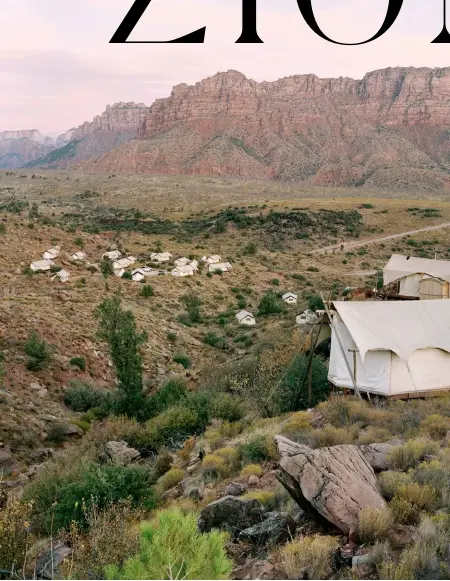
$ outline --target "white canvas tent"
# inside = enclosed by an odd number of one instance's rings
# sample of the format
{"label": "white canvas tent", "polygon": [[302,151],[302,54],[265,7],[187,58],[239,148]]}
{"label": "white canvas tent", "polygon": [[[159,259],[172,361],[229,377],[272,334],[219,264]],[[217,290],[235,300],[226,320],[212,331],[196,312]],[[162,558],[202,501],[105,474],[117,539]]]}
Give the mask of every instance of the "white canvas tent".
{"label": "white canvas tent", "polygon": [[400,302],[380,301],[337,301],[333,303],[332,310],[331,347],[328,379],[334,385],[341,388],[353,389],[352,374],[360,391],[387,396],[410,397],[426,394],[430,392],[450,389],[450,300],[425,300]]}
{"label": "white canvas tent", "polygon": [[425,278],[430,277],[444,281],[450,282],[450,261],[423,258],[393,254],[383,270],[383,284],[385,285],[399,281],[399,295],[414,297],[420,298],[420,293],[421,281]]}

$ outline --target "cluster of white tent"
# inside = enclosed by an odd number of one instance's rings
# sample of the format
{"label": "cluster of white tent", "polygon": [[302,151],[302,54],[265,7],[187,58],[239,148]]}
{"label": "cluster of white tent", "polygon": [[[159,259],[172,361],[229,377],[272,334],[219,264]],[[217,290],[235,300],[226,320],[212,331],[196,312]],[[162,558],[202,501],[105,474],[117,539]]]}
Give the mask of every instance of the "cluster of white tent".
{"label": "cluster of white tent", "polygon": [[[60,254],[61,250],[60,246],[56,246],[46,250],[42,254],[42,258],[34,261],[29,265],[32,272],[47,272],[51,271],[52,267],[56,266],[53,260],[57,258]],[[64,269],[60,269],[52,276],[52,280],[58,279],[62,282],[66,282],[70,277],[70,273]],[[86,255],[80,252],[78,252],[71,256],[73,260],[84,260]]]}

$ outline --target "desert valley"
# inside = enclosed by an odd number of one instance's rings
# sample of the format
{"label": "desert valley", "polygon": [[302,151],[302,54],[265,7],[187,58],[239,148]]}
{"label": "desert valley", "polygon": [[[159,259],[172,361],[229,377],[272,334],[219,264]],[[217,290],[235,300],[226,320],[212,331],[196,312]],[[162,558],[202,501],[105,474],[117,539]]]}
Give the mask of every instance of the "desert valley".
{"label": "desert valley", "polygon": [[53,140],[35,129],[0,132],[0,579],[448,579],[450,572],[450,396],[447,391],[450,260],[449,113],[450,69],[394,68],[369,73],[361,80],[302,75],[260,84],[235,71],[220,73],[195,85],[177,85],[169,96],[151,104],[120,103]]}

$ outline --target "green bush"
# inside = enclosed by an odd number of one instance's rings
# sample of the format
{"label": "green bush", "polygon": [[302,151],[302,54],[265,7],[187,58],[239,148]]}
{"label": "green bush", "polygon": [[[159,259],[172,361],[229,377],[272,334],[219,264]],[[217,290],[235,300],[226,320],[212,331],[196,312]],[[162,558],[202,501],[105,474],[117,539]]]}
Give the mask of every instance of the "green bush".
{"label": "green bush", "polygon": [[43,530],[49,534],[68,528],[73,521],[79,524],[81,528],[87,528],[86,514],[87,510],[94,505],[101,510],[111,503],[116,503],[122,500],[130,499],[133,507],[140,506],[150,510],[155,507],[152,485],[155,481],[155,476],[147,467],[135,466],[102,466],[93,463],[86,466],[73,482],[73,477],[49,473],[34,481],[25,491],[25,498],[33,500],[36,522]]}
{"label": "green bush", "polygon": [[315,406],[321,402],[327,400],[329,396],[328,373],[327,367],[321,357],[317,356],[313,356],[312,362],[311,401],[309,398],[309,384],[308,369],[309,357],[302,354],[296,356],[287,369],[277,387],[277,398],[279,413],[285,413],[295,411],[304,410]]}
{"label": "green bush", "polygon": [[160,512],[155,520],[141,525],[141,540],[140,553],[126,561],[121,569],[114,565],[105,567],[106,579],[116,580],[121,579],[205,579],[216,580],[229,578],[232,570],[232,562],[227,558],[225,549],[226,535],[217,531],[201,534],[198,529],[196,514],[183,515],[179,509],[173,509]]}
{"label": "green bush", "polygon": [[47,430],[47,437],[48,441],[58,445],[64,443],[68,439],[66,426],[59,422],[51,422]]}
{"label": "green bush", "polygon": [[105,259],[101,261],[100,266],[100,270],[104,277],[106,278],[109,276],[114,274],[114,270],[113,267],[112,262],[106,259]]}
{"label": "green bush", "polygon": [[239,453],[244,463],[252,463],[257,464],[271,459],[271,450],[269,446],[269,437],[264,435],[259,435],[239,445],[238,448]]}
{"label": "green bush", "polygon": [[47,367],[51,363],[53,356],[52,349],[48,343],[44,340],[34,331],[33,331],[24,345],[24,351],[29,357],[27,364],[27,369],[34,371],[39,371]]}
{"label": "green bush", "polygon": [[132,276],[131,272],[125,271],[122,276],[121,278],[124,279],[128,280],[132,280]]}
{"label": "green bush", "polygon": [[280,313],[284,310],[278,296],[272,291],[267,291],[263,296],[259,304],[258,311],[258,315],[263,316]]}
{"label": "green bush", "polygon": [[74,366],[77,366],[81,371],[85,371],[86,369],[86,361],[84,357],[74,357],[70,359],[70,364]]}
{"label": "green bush", "polygon": [[245,414],[243,403],[238,396],[227,393],[218,393],[213,399],[210,413],[211,417],[231,422],[239,421]]}
{"label": "green bush", "polygon": [[225,338],[217,336],[214,332],[211,332],[204,336],[203,341],[205,344],[209,345],[218,349],[224,349],[228,346],[227,345]]}
{"label": "green bush", "polygon": [[183,354],[177,354],[173,356],[173,361],[180,364],[186,369],[188,369],[191,365],[191,360],[187,355]]}
{"label": "green bush", "polygon": [[179,402],[187,397],[187,389],[185,384],[181,380],[173,379],[166,382],[156,393],[152,398],[152,407],[157,415],[166,409],[179,403]]}
{"label": "green bush", "polygon": [[187,438],[200,432],[203,428],[203,424],[199,416],[196,411],[185,406],[174,406],[165,410],[159,415],[147,421],[144,428],[136,434],[133,440],[130,444],[136,446],[144,454],[158,451],[161,447],[166,447],[172,450],[181,448],[184,442]]}
{"label": "green bush", "polygon": [[314,312],[318,310],[322,310],[326,308],[321,297],[317,295],[310,295],[307,300],[308,300],[308,308]]}
{"label": "green bush", "polygon": [[167,338],[171,343],[175,343],[177,339],[177,333],[173,332],[167,332]]}
{"label": "green bush", "polygon": [[93,408],[102,408],[108,410],[112,407],[112,395],[110,391],[96,389],[88,383],[80,381],[71,381],[69,387],[65,390],[64,397],[64,403],[76,412],[85,412]]}
{"label": "green bush", "polygon": [[190,323],[195,324],[200,323],[202,319],[200,308],[202,304],[202,302],[197,295],[193,292],[189,292],[181,297],[182,304],[186,307],[188,319]]}
{"label": "green bush", "polygon": [[152,286],[150,285],[143,285],[140,291],[140,296],[146,298],[154,296],[154,291]]}
{"label": "green bush", "polygon": [[244,255],[253,256],[257,254],[258,248],[255,242],[249,242],[244,248],[242,252]]}

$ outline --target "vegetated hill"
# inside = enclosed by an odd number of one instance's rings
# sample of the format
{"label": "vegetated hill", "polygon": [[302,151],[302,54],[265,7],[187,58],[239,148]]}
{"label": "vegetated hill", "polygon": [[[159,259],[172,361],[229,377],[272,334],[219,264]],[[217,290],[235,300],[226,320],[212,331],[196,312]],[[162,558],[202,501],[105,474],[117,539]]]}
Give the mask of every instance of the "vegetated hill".
{"label": "vegetated hill", "polygon": [[0,133],[0,168],[16,168],[21,167],[31,161],[45,155],[55,148],[55,144],[51,138],[45,137],[37,130],[6,131]]}
{"label": "vegetated hill", "polygon": [[169,98],[156,100],[150,108],[132,103],[113,105],[93,121],[71,131],[72,139],[80,140],[70,159],[44,158],[34,164],[43,167],[65,167],[77,165],[86,171],[218,175],[298,181],[319,185],[346,186],[366,186],[372,188],[417,189],[435,191],[449,188],[450,121],[448,115],[450,88],[450,68],[390,68],[369,73],[361,80],[346,78],[320,79],[314,75],[298,75],[271,82],[258,83],[235,71],[219,73],[192,86],[182,84],[175,86]]}

